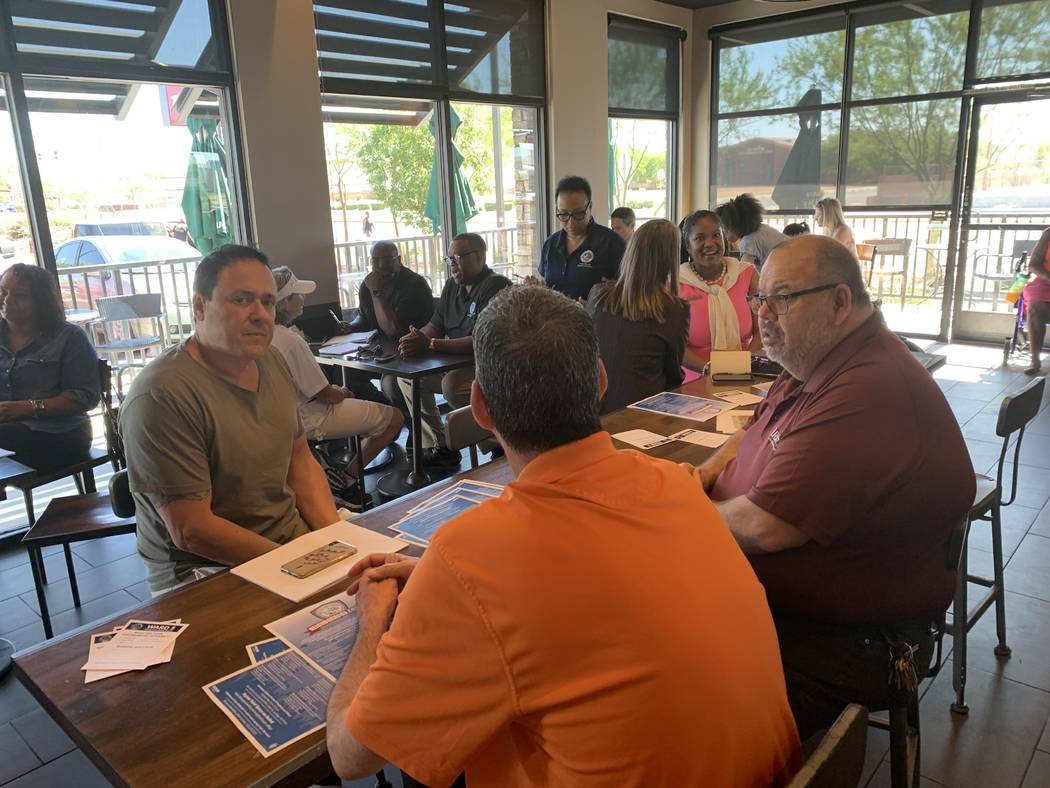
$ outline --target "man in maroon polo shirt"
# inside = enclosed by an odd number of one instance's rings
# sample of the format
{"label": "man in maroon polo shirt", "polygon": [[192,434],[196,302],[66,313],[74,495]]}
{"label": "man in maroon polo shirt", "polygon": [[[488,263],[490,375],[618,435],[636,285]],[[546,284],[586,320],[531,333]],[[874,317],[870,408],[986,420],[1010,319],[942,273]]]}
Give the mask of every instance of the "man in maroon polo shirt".
{"label": "man in maroon polo shirt", "polygon": [[946,561],[949,535],[974,501],[975,477],[960,429],[939,387],[896,336],[889,332],[864,287],[858,263],[841,244],[823,236],[802,236],[780,245],[769,256],[760,276],[759,295],[748,298],[757,311],[765,352],[785,368],[748,424],[697,472],[763,584],[776,621],[791,703],[802,738],[830,724],[849,701],[884,709],[887,702],[891,654],[904,654],[913,646],[918,676],[925,674],[932,651],[931,623],[948,607],[956,578]]}

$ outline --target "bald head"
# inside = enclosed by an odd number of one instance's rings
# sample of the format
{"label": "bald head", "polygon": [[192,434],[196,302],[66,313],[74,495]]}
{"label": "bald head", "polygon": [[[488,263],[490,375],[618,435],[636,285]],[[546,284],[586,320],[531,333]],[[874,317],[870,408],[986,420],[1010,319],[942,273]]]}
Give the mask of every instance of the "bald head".
{"label": "bald head", "polygon": [[378,276],[384,278],[390,278],[396,275],[401,267],[399,250],[394,242],[385,240],[376,242],[372,245],[370,254],[372,271]]}
{"label": "bald head", "polygon": [[789,274],[799,289],[834,282],[842,282],[849,287],[854,305],[862,307],[870,305],[871,301],[857,260],[844,245],[829,237],[818,235],[805,235],[795,237],[777,246],[768,256],[766,266],[773,262],[781,274]]}

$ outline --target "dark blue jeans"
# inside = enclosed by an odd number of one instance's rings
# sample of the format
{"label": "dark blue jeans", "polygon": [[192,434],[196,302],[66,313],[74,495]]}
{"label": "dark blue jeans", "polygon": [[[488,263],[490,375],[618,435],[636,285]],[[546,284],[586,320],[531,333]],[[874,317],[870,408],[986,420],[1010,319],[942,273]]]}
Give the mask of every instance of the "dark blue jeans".
{"label": "dark blue jeans", "polygon": [[37,470],[45,471],[54,470],[87,459],[91,443],[91,430],[90,423],[85,421],[81,427],[66,432],[54,433],[35,431],[20,422],[0,422],[0,447],[15,452],[14,459]]}

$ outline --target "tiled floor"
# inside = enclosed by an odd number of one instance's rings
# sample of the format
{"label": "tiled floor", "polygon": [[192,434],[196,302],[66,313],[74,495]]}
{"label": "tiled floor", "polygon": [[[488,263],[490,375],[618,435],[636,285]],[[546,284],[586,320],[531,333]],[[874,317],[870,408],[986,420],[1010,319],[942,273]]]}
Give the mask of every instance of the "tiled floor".
{"label": "tiled floor", "polygon": [[[967,694],[971,712],[966,718],[949,713],[952,696],[950,665],[926,685],[922,706],[923,785],[932,788],[1045,788],[1050,785],[1050,435],[1050,408],[1044,407],[1027,431],[1020,456],[1020,486],[1017,502],[1004,511],[1008,636],[1014,654],[1008,659],[994,657],[995,631],[993,614],[988,614],[970,634]],[[106,786],[106,781],[14,679],[0,683],[0,786]],[[126,535],[74,546],[75,563],[84,606],[73,610],[64,579],[66,568],[58,549],[48,550],[46,560],[52,583],[47,592],[57,633],[123,610],[148,597],[142,565],[135,552],[134,536]],[[1001,349],[953,344],[938,351],[949,355],[949,364],[934,373],[962,426],[976,470],[993,473],[1001,446],[993,431],[1001,397],[1028,383],[1029,377],[1000,367]],[[22,648],[43,638],[27,557],[21,549],[0,550],[0,633]],[[870,732],[868,758],[862,784],[876,788],[889,785],[886,734]],[[991,573],[991,543],[986,529],[978,525],[971,534],[969,552],[972,571]],[[13,509],[20,501],[9,501],[0,508],[0,525]],[[944,639],[949,661],[951,638]]]}

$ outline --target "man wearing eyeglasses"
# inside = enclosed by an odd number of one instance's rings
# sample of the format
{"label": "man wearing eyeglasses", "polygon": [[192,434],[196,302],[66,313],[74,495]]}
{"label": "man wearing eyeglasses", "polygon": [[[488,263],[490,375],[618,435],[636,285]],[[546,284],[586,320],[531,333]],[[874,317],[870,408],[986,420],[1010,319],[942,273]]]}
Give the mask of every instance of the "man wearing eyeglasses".
{"label": "man wearing eyeglasses", "polygon": [[[443,288],[439,302],[427,324],[420,328],[413,324],[399,342],[399,353],[405,358],[431,352],[473,355],[473,325],[494,294],[511,284],[509,279],[492,271],[486,264],[486,245],[482,237],[474,233],[463,233],[456,236],[445,259],[450,277]],[[459,463],[459,454],[446,447],[441,416],[435,403],[435,394],[440,392],[454,409],[469,405],[471,384],[475,376],[474,366],[421,379],[421,401],[423,465],[454,465]],[[398,384],[407,403],[411,406],[412,386],[410,380],[399,379]]]}
{"label": "man wearing eyeglasses", "polygon": [[785,369],[745,427],[696,472],[765,587],[777,627],[790,700],[802,739],[831,724],[844,706],[852,701],[875,709],[886,708],[895,661],[919,678],[926,674],[932,650],[931,624],[943,614],[952,597],[956,574],[946,564],[948,540],[974,500],[975,476],[960,429],[940,389],[874,309],[855,258],[832,238],[804,235],[778,246],[769,256],[759,278],[759,292],[748,299],[757,313],[765,352]]}
{"label": "man wearing eyeglasses", "polygon": [[561,227],[547,239],[542,247],[539,274],[548,286],[574,299],[585,299],[594,285],[604,280],[614,280],[618,277],[621,259],[625,249],[625,243],[616,232],[594,221],[591,211],[591,187],[587,180],[578,176],[568,176],[560,180],[556,188],[556,217]]}

